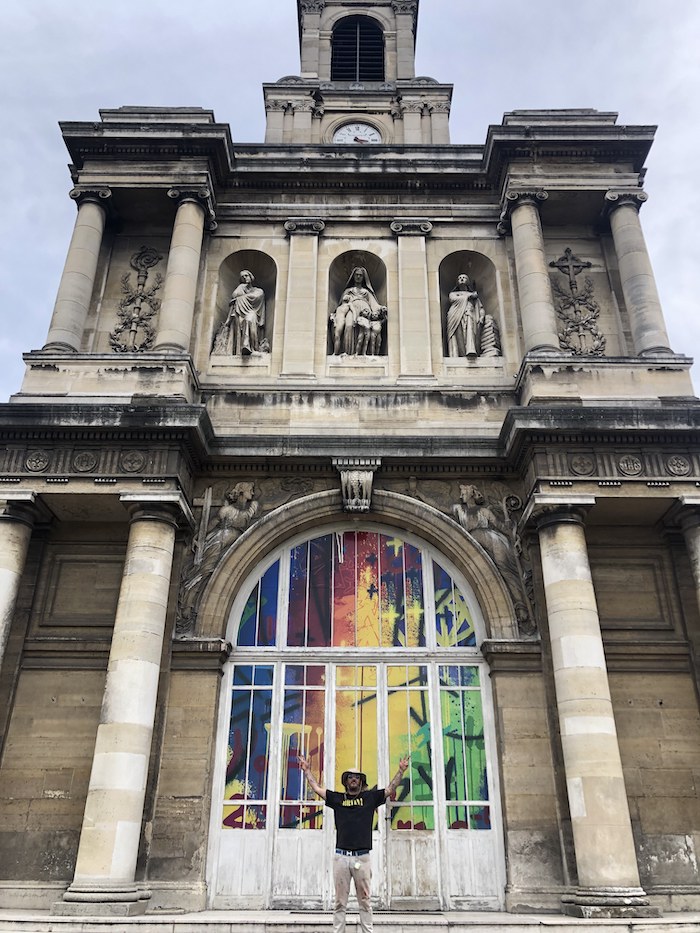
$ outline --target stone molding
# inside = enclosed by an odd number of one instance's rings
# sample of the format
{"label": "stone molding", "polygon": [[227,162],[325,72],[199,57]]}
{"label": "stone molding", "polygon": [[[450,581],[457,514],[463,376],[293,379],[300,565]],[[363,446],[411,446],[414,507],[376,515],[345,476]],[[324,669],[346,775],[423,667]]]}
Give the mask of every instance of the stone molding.
{"label": "stone molding", "polygon": [[405,14],[413,15],[415,17],[417,14],[418,0],[392,0],[392,10],[396,15]]}
{"label": "stone molding", "polygon": [[391,232],[398,236],[425,236],[430,234],[433,229],[433,223],[425,219],[415,218],[396,218],[391,222],[390,226]]}
{"label": "stone molding", "polygon": [[292,235],[297,234],[318,236],[325,230],[325,222],[318,218],[289,218],[284,224],[284,228],[287,234]]}
{"label": "stone molding", "polygon": [[325,0],[299,0],[299,6],[302,13],[306,15],[309,14],[317,14],[322,12],[325,6]]}
{"label": "stone molding", "polygon": [[175,186],[168,189],[167,196],[178,203],[192,202],[197,204],[202,207],[205,217],[205,229],[209,231],[214,231],[217,227],[213,196],[210,188],[206,186],[199,186],[191,188],[185,187]]}

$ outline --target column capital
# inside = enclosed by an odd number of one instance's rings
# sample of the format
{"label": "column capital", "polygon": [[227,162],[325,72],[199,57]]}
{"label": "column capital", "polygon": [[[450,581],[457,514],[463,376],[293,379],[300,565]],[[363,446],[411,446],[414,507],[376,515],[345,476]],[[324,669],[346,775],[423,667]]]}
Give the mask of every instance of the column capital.
{"label": "column capital", "polygon": [[391,231],[397,236],[425,236],[430,234],[433,229],[433,224],[426,219],[420,218],[395,218],[390,224]]}
{"label": "column capital", "polygon": [[75,200],[79,207],[84,203],[89,202],[99,204],[106,212],[111,202],[112,192],[110,188],[106,186],[90,186],[78,185],[71,189],[68,196],[72,199]]}
{"label": "column capital", "polygon": [[606,217],[618,208],[624,206],[632,206],[638,213],[641,208],[642,204],[648,200],[648,196],[642,189],[609,189],[604,196],[604,210],[603,212]]}
{"label": "column capital", "polygon": [[416,16],[417,14],[418,0],[392,0],[392,10],[396,15],[405,14]]}
{"label": "column capital", "polygon": [[311,14],[318,14],[323,11],[325,4],[325,0],[299,0],[299,4],[301,12],[306,15]]}
{"label": "column capital", "polygon": [[680,496],[672,508],[668,517],[671,522],[676,521],[683,532],[696,528],[700,528],[700,495],[694,496]]}
{"label": "column capital", "polygon": [[196,186],[192,187],[182,186],[173,186],[167,190],[168,197],[180,204],[188,202],[198,204],[204,212],[205,220],[205,229],[211,232],[217,228],[216,218],[213,195],[210,188],[206,186]]}
{"label": "column capital", "polygon": [[184,525],[194,529],[195,524],[193,515],[189,505],[181,492],[169,492],[165,491],[146,493],[122,493],[119,498],[129,513],[131,521],[140,520],[150,520],[164,522],[177,528]]}
{"label": "column capital", "polygon": [[527,525],[533,525],[537,531],[550,525],[561,524],[578,524],[583,525],[587,513],[595,504],[595,496],[590,494],[570,495],[554,495],[535,493],[530,499],[523,512],[520,522],[520,527],[524,529]]}
{"label": "column capital", "polygon": [[34,491],[18,490],[0,490],[0,521],[13,521],[25,524],[32,528],[37,517],[37,510],[36,503],[37,495]]}
{"label": "column capital", "polygon": [[310,218],[289,218],[284,224],[284,229],[288,235],[306,235],[319,236],[325,229],[325,222],[319,218]]}
{"label": "column capital", "polygon": [[504,235],[510,232],[510,221],[513,211],[518,207],[527,204],[534,206],[539,210],[540,205],[548,199],[549,195],[547,191],[543,189],[517,189],[511,188],[506,191],[501,202],[501,212],[497,228],[499,235]]}

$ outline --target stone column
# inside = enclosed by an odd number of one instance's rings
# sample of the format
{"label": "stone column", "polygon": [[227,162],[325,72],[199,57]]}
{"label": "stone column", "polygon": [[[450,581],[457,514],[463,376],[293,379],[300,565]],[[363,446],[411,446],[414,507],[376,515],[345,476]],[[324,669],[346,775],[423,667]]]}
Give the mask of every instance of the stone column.
{"label": "stone column", "polygon": [[387,329],[398,326],[400,350],[400,378],[408,379],[421,378],[434,378],[431,345],[426,244],[426,237],[432,230],[432,222],[420,219],[396,219],[391,224],[391,230],[398,238],[398,262],[399,284],[398,308],[389,308]]}
{"label": "stone column", "polygon": [[396,18],[397,80],[409,80],[415,77],[415,26],[418,5],[417,0],[393,0],[392,5]]}
{"label": "stone column", "polygon": [[559,350],[558,326],[546,258],[538,205],[549,197],[545,191],[529,192],[510,191],[506,195],[505,208],[502,217],[509,220],[513,240],[521,319],[526,353],[541,350]]}
{"label": "stone column", "polygon": [[415,100],[413,101],[404,99],[402,103],[404,130],[404,144],[412,144],[419,145],[424,142],[423,137],[422,125],[424,106],[422,101]]}
{"label": "stone column", "polygon": [[312,130],[312,117],[314,109],[314,102],[310,99],[298,101],[294,101],[293,106],[293,143],[310,143]]}
{"label": "stone column", "polygon": [[301,69],[300,73],[303,78],[317,78],[319,74],[319,42],[321,14],[324,7],[324,0],[300,0],[299,7],[302,19],[301,28]]}
{"label": "stone column", "polygon": [[282,376],[310,379],[315,378],[315,355],[318,255],[318,238],[325,228],[324,222],[316,218],[295,218],[287,221],[284,226],[289,236],[289,264],[282,358]]}
{"label": "stone column", "polygon": [[121,497],[132,513],[125,562],[111,645],[100,720],[98,728],[74,878],[62,901],[53,906],[55,914],[102,914],[127,916],[144,912],[150,893],[135,879],[162,651],[176,530],[181,509],[186,507],[178,494],[164,494],[149,501],[127,494]]}
{"label": "stone column", "polygon": [[[583,510],[572,507],[542,512],[537,519],[558,714],[578,876],[579,887],[563,898],[564,912],[579,917],[617,917],[654,915],[640,882],[609,685],[604,650],[583,525]],[[585,508],[594,502],[593,497],[581,497]]]}
{"label": "stone column", "polygon": [[433,145],[446,145],[450,143],[449,117],[450,111],[450,103],[443,101],[438,101],[430,106],[431,132],[432,137],[431,141]]}
{"label": "stone column", "polygon": [[33,506],[36,496],[33,492],[18,491],[0,493],[0,667],[1,667],[12,624],[21,577],[24,569],[35,517]]}
{"label": "stone column", "polygon": [[90,189],[73,188],[69,196],[78,202],[78,210],[73,233],[60,283],[44,350],[57,353],[76,352],[80,350],[86,320],[94,288],[98,261],[106,220],[106,203],[112,194],[108,188]]}
{"label": "stone column", "polygon": [[270,100],[266,102],[266,127],[265,144],[278,144],[283,142],[285,109],[287,105],[281,101],[275,100]]}
{"label": "stone column", "polygon": [[185,190],[171,188],[167,195],[178,202],[168,258],[162,303],[158,320],[158,334],[153,350],[185,353],[189,350],[205,222],[208,229],[214,229],[215,225],[209,189]]}
{"label": "stone column", "polygon": [[639,217],[640,206],[648,197],[643,191],[629,192],[608,191],[605,197],[619,269],[623,293],[629,316],[635,352],[640,356],[670,353],[669,341],[653,273]]}

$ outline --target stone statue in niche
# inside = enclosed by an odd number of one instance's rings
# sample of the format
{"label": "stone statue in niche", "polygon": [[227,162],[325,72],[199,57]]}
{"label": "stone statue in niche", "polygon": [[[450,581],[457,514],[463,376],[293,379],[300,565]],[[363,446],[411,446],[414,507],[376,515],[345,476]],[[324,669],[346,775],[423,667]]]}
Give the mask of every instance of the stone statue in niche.
{"label": "stone statue in niche", "polygon": [[269,352],[269,343],[264,336],[265,320],[265,291],[255,284],[255,278],[249,270],[243,270],[240,274],[240,283],[234,290],[231,296],[227,318],[220,326],[214,340],[212,355],[229,355],[245,357]]}
{"label": "stone statue in niche", "polygon": [[460,525],[471,535],[490,557],[503,578],[511,596],[515,613],[515,619],[521,634],[530,636],[537,632],[528,592],[529,570],[525,565],[521,544],[516,531],[516,524],[510,513],[522,504],[517,496],[508,496],[499,505],[488,502],[476,486],[463,483],[460,487],[460,501],[452,507],[453,515]]}
{"label": "stone statue in niche", "polygon": [[[193,549],[183,569],[178,602],[177,634],[182,637],[194,630],[200,601],[207,583],[229,546],[242,535],[258,514],[259,509],[254,482],[239,482],[225,493],[224,500],[213,522],[209,522],[209,505],[205,504],[199,530],[193,541]],[[212,493],[209,489],[209,502]]]}
{"label": "stone statue in niche", "polygon": [[474,359],[478,357],[501,356],[500,336],[498,326],[492,315],[487,314],[476,289],[466,273],[459,274],[454,287],[449,294],[449,305],[446,316],[447,356]]}
{"label": "stone statue in niche", "polygon": [[387,317],[387,308],[381,305],[377,299],[367,271],[364,267],[355,267],[352,271],[337,307],[329,316],[333,334],[333,355],[380,356],[384,328]]}

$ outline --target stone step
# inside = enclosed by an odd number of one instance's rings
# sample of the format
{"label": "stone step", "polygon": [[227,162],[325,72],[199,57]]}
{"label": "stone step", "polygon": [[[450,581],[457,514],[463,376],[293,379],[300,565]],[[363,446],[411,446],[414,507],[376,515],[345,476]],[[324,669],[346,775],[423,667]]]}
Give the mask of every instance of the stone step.
{"label": "stone step", "polygon": [[[12,910],[0,910],[0,933],[325,933],[333,928],[330,913],[275,911],[256,912],[208,911],[191,914],[157,911],[136,917],[57,917],[46,913]],[[700,914],[671,914],[659,919],[583,920],[554,915],[525,915],[465,912],[400,914],[376,912],[374,921],[375,933],[497,933],[502,930],[512,933],[700,933]],[[349,914],[346,933],[360,933],[358,918]]]}

